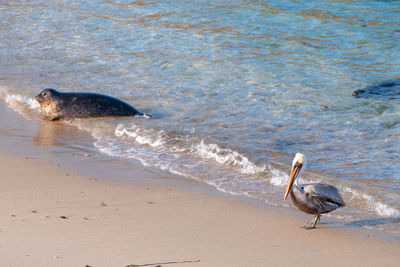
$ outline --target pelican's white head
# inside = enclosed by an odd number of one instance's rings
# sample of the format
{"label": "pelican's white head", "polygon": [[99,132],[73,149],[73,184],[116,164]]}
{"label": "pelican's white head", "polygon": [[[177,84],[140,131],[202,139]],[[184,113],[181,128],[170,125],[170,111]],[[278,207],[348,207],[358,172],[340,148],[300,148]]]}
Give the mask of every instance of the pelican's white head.
{"label": "pelican's white head", "polygon": [[299,153],[296,153],[295,157],[294,158],[292,163],[292,167],[294,167],[296,163],[302,164],[303,166],[303,168],[306,163],[306,158],[303,154]]}
{"label": "pelican's white head", "polygon": [[286,200],[287,197],[290,192],[292,187],[294,183],[297,185],[297,181],[296,178],[300,176],[300,175],[303,171],[305,169],[306,159],[304,155],[300,153],[296,153],[292,163],[291,173],[290,171],[289,181],[286,190],[284,198]]}

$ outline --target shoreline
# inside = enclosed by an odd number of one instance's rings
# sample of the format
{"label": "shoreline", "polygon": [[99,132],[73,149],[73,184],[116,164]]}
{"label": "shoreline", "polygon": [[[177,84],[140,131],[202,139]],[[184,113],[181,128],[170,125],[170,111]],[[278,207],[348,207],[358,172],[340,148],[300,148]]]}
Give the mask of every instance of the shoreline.
{"label": "shoreline", "polygon": [[[149,264],[174,262],[191,266],[262,266],[272,264],[287,265],[297,264],[317,267],[323,262],[325,266],[373,266],[384,264],[394,267],[400,259],[400,247],[398,242],[392,242],[364,232],[356,231],[326,221],[316,230],[306,230],[301,227],[307,223],[302,217],[278,209],[268,208],[238,199],[189,189],[168,180],[164,184],[147,182],[141,183],[108,181],[92,176],[82,175],[68,168],[61,167],[47,161],[0,152],[0,159],[2,172],[0,189],[2,226],[0,230],[2,258],[0,262],[4,265],[21,266],[28,264],[39,266],[126,266],[130,264]],[[137,172],[138,179],[151,180],[144,172]]]}
{"label": "shoreline", "polygon": [[[2,226],[0,232],[3,241],[0,246],[4,255],[0,261],[3,265],[22,266],[27,264],[43,266],[125,266],[131,264],[165,263],[176,262],[170,265],[219,266],[261,266],[275,264],[283,265],[296,264],[316,266],[322,265],[331,266],[341,264],[345,266],[375,266],[379,264],[396,265],[400,259],[400,240],[375,231],[350,225],[325,216],[319,228],[309,231],[302,228],[312,218],[295,210],[268,206],[260,201],[226,194],[208,185],[132,164],[123,160],[106,157],[91,147],[91,137],[65,125],[52,124],[48,127],[26,120],[0,102],[3,118],[0,122],[0,159],[2,172],[0,189]],[[69,139],[79,139],[76,146],[67,148],[55,136],[66,131]],[[10,121],[16,122],[11,127],[3,127]],[[15,131],[21,135],[9,136]],[[21,134],[20,129],[26,130],[25,134]],[[123,173],[130,177],[119,177]]]}
{"label": "shoreline", "polygon": [[[34,106],[8,100],[8,105],[3,107],[0,101],[0,109],[2,117],[0,115],[0,138],[3,132],[12,144],[16,139],[19,146],[8,147],[8,142],[0,142],[0,146],[7,147],[6,152],[18,150],[21,155],[31,154],[36,158],[39,151],[39,158],[61,161],[63,165],[88,175],[100,175],[103,179],[117,181],[122,180],[138,182],[131,173],[138,169],[147,173],[160,182],[159,176],[179,182],[183,185],[199,182],[192,189],[203,188],[207,191],[215,191],[248,201],[258,202],[262,205],[278,207],[289,210],[293,205],[290,200],[282,201],[283,180],[289,178],[285,173],[287,169],[273,161],[268,163],[272,168],[272,172],[261,173],[261,180],[256,176],[249,176],[250,188],[246,184],[247,175],[237,173],[232,175],[240,175],[237,187],[235,179],[228,170],[227,185],[214,179],[213,171],[219,172],[219,166],[211,164],[210,168],[217,167],[211,172],[201,167],[195,172],[185,169],[186,165],[174,164],[173,158],[165,157],[161,150],[149,151],[152,156],[154,151],[161,159],[150,157],[140,151],[138,155],[127,152],[126,156],[124,152],[129,151],[131,144],[124,141],[117,145],[117,150],[121,149],[122,153],[114,153],[113,141],[105,141],[97,135],[98,131],[102,132],[102,129],[87,127],[86,121],[69,122],[59,121],[48,122],[42,119],[39,110],[33,111]],[[345,181],[341,184],[331,181],[324,176],[316,176],[311,172],[306,172],[305,179],[311,181],[317,181],[321,178],[325,181],[338,187],[348,205],[344,210],[340,209],[322,217],[334,220],[338,220],[348,227],[357,228],[361,227],[389,237],[400,239],[398,211],[395,204],[382,201],[379,196],[359,189],[356,184],[349,184]],[[110,123],[110,127],[105,131],[110,140],[114,140],[114,131],[117,124]],[[23,102],[30,103],[33,99],[25,97]],[[260,183],[260,187],[253,191],[251,187]],[[292,207],[292,212],[303,214]],[[95,120],[102,125],[104,119]],[[114,118],[116,123],[122,121]],[[171,169],[172,173],[164,170]],[[11,129],[7,135],[7,128]],[[220,179],[225,176],[218,175]],[[183,166],[183,171],[178,169]],[[9,121],[13,121],[11,127]],[[232,191],[230,185],[234,186]],[[107,149],[112,149],[110,153]]]}

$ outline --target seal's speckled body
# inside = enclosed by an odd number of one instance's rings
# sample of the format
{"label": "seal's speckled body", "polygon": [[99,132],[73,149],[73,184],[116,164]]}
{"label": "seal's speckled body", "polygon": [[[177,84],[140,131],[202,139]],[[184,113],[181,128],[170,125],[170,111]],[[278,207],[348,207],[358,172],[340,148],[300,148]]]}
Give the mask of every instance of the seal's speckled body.
{"label": "seal's speckled body", "polygon": [[118,99],[104,95],[92,93],[67,93],[59,92],[50,88],[45,89],[38,95],[34,98],[39,102],[43,114],[46,119],[55,120],[66,118],[86,118],[91,117],[114,116],[127,116],[144,115],[142,113],[130,105]]}

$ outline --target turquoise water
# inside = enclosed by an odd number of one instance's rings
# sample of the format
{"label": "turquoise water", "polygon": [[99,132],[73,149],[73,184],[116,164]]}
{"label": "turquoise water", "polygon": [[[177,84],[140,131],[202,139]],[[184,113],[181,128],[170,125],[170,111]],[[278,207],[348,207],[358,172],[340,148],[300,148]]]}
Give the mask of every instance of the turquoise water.
{"label": "turquoise water", "polygon": [[322,181],[338,186],[349,207],[331,214],[347,221],[400,234],[400,162],[399,157],[400,137],[400,99],[354,98],[351,94],[353,90],[385,81],[400,79],[400,4],[396,1],[271,1],[267,3],[247,1],[86,1],[14,1],[0,3],[0,53],[2,65],[0,72],[0,95],[6,103],[29,119],[40,120],[40,113],[32,98],[44,88],[52,87],[62,91],[86,91],[102,93],[123,99],[142,111],[154,115],[151,119],[134,118],[74,120],[66,122],[92,134],[94,147],[107,155],[141,162],[146,167],[156,168],[213,185],[222,191],[262,199],[272,205],[289,206],[290,202],[281,201],[292,158],[296,152],[303,152],[309,160],[303,181]]}

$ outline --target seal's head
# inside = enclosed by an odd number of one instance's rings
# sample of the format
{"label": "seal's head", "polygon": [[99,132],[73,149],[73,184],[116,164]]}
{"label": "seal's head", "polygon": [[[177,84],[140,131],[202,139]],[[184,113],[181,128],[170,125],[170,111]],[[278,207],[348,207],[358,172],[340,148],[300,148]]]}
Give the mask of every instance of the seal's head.
{"label": "seal's head", "polygon": [[61,94],[55,90],[50,88],[46,88],[39,94],[35,97],[35,100],[39,103],[41,107],[42,113],[45,117],[52,120],[56,120],[62,118],[63,116],[60,109],[60,99],[59,99]]}
{"label": "seal's head", "polygon": [[55,96],[59,94],[56,90],[50,88],[46,88],[39,94],[35,97],[35,100],[40,104],[53,100]]}
{"label": "seal's head", "polygon": [[365,93],[365,90],[361,89],[357,90],[356,90],[352,92],[352,96],[359,97],[359,95]]}

